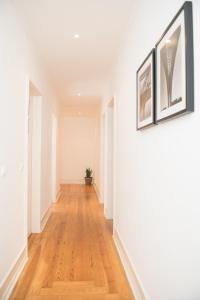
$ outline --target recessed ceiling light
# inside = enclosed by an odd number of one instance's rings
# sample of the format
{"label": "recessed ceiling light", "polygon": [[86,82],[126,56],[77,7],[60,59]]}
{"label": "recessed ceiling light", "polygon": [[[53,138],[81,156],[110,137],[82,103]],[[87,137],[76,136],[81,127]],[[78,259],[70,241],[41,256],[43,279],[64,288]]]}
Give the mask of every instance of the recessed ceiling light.
{"label": "recessed ceiling light", "polygon": [[79,34],[74,34],[74,38],[77,39],[80,37]]}
{"label": "recessed ceiling light", "polygon": [[78,92],[77,96],[81,96],[80,92],[79,94]]}

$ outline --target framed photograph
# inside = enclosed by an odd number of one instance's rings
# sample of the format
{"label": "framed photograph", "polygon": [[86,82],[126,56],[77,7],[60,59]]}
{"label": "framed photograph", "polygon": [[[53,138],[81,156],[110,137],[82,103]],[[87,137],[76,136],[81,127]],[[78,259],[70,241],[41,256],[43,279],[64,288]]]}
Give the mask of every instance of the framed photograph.
{"label": "framed photograph", "polygon": [[155,123],[155,75],[154,77],[155,71],[155,50],[153,49],[149,54],[137,71],[137,130],[144,128],[151,125]]}
{"label": "framed photograph", "polygon": [[175,116],[181,114],[194,111],[194,82],[193,59],[193,32],[192,9],[192,3],[187,1],[184,4],[167,28],[159,41],[156,45],[156,121],[158,122]]}

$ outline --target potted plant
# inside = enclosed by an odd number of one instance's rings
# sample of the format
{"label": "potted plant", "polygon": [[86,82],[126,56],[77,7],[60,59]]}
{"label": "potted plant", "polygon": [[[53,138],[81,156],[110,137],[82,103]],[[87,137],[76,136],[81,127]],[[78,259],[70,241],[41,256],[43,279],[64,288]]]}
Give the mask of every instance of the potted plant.
{"label": "potted plant", "polygon": [[87,185],[91,185],[92,183],[92,178],[93,180],[92,176],[91,176],[93,171],[91,170],[93,169],[88,168],[87,167],[85,172],[86,172],[85,180],[85,184]]}

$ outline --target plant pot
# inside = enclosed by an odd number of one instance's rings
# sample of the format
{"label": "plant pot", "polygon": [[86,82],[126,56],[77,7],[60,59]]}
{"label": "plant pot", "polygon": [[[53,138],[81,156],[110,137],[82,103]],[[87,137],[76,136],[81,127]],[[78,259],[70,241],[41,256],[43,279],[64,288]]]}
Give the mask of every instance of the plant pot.
{"label": "plant pot", "polygon": [[90,177],[85,177],[85,184],[87,185],[91,185],[92,183],[92,179],[94,178]]}

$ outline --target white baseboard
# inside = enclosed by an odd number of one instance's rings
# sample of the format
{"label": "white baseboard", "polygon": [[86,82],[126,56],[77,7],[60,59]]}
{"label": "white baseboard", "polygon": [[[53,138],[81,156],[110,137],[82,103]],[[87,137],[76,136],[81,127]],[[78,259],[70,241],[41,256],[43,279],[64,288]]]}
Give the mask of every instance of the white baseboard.
{"label": "white baseboard", "polygon": [[61,195],[61,187],[57,193],[56,198],[56,199],[54,203],[56,203],[59,199]]}
{"label": "white baseboard", "polygon": [[50,206],[44,214],[41,220],[40,226],[41,232],[43,231],[50,216],[52,212],[52,205],[50,205]]}
{"label": "white baseboard", "polygon": [[133,264],[129,258],[129,257],[125,248],[124,244],[121,239],[116,229],[114,227],[113,232],[113,236],[114,242],[116,247],[122,263],[129,282],[131,288],[133,292],[134,296],[136,300],[147,300],[149,299],[146,294],[137,274],[134,267],[133,268]]}
{"label": "white baseboard", "polygon": [[0,299],[3,300],[8,300],[16,284],[18,279],[26,264],[28,259],[27,251],[27,247],[25,247],[21,252],[13,265],[8,273],[8,274],[3,282],[3,283],[0,288]]}

